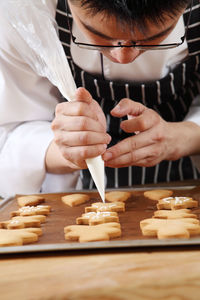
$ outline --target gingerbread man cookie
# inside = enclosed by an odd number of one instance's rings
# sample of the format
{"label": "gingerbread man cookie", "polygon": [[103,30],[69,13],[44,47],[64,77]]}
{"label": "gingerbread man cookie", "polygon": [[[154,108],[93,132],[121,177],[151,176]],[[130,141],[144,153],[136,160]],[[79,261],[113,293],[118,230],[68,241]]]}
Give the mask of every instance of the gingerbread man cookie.
{"label": "gingerbread man cookie", "polygon": [[144,236],[154,237],[158,236],[158,239],[171,239],[176,238],[187,239],[191,236],[200,234],[200,227],[199,222],[198,220],[193,218],[173,219],[161,219],[149,218],[151,219],[146,219],[140,222],[140,227]]}
{"label": "gingerbread man cookie", "polygon": [[0,222],[0,227],[2,228],[13,229],[17,229],[31,227],[40,227],[42,222],[45,222],[46,218],[44,215],[36,215],[34,216],[17,216],[12,218],[11,220]]}
{"label": "gingerbread man cookie", "polygon": [[65,238],[67,240],[72,240],[82,242],[106,241],[107,241],[112,238],[116,238],[121,236],[121,233],[120,224],[115,222],[113,223],[106,223],[93,226],[85,225],[74,225],[68,226],[64,228]]}
{"label": "gingerbread man cookie", "polygon": [[86,225],[94,225],[111,222],[119,222],[119,220],[118,216],[116,212],[87,212],[89,213],[82,214],[82,216],[77,218],[76,220],[76,224],[81,225],[81,224]]}
{"label": "gingerbread man cookie", "polygon": [[122,202],[115,202],[109,203],[95,202],[97,203],[93,203],[92,206],[84,208],[86,213],[89,212],[104,212],[108,211],[107,212],[111,211],[116,212],[124,212],[125,210],[125,204]]}
{"label": "gingerbread man cookie", "polygon": [[27,195],[25,196],[21,196],[17,198],[18,205],[21,207],[26,206],[35,206],[44,202],[45,201],[44,197],[36,195]]}
{"label": "gingerbread man cookie", "polygon": [[193,208],[198,207],[198,201],[194,200],[190,197],[186,197],[180,196],[182,197],[172,197],[164,198],[158,202],[157,207],[158,210],[167,209],[175,210],[176,209],[180,209]]}
{"label": "gingerbread man cookie", "polygon": [[113,192],[109,192],[105,193],[105,199],[110,202],[125,202],[129,197],[130,199],[131,194],[130,192],[124,191],[111,191]]}
{"label": "gingerbread man cookie", "polygon": [[64,196],[61,198],[64,204],[68,205],[72,207],[79,205],[84,203],[90,199],[89,195],[83,194],[79,193],[81,194],[75,193],[77,194],[72,194]]}
{"label": "gingerbread man cookie", "polygon": [[40,228],[25,228],[23,229],[18,229],[12,230],[4,229],[0,229],[0,247],[15,246],[20,246],[24,244],[26,244],[33,243],[38,241],[38,235],[39,237],[42,233],[42,232]]}
{"label": "gingerbread man cookie", "polygon": [[51,207],[47,205],[38,205],[36,206],[25,206],[21,207],[18,211],[11,212],[11,217],[16,216],[24,216],[41,215],[48,215],[50,213]]}
{"label": "gingerbread man cookie", "polygon": [[154,212],[154,218],[167,219],[172,219],[193,218],[197,218],[197,215],[193,214],[192,214],[190,209],[180,209],[176,210],[159,210]]}
{"label": "gingerbread man cookie", "polygon": [[149,190],[144,192],[144,196],[148,198],[149,199],[157,201],[163,198],[170,197],[173,193],[174,192],[170,190],[160,189],[156,189],[154,190]]}

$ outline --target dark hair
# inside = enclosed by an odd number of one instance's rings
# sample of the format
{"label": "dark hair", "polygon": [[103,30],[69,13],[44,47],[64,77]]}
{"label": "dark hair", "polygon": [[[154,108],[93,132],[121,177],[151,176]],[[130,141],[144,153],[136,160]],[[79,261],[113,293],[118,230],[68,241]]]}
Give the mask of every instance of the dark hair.
{"label": "dark hair", "polygon": [[104,13],[105,17],[113,16],[123,24],[130,24],[130,27],[134,25],[143,30],[145,29],[146,21],[148,20],[156,24],[164,21],[164,15],[167,15],[173,18],[175,16],[182,10],[187,7],[192,0],[69,0],[75,5],[79,5],[87,10],[93,16],[99,13]]}

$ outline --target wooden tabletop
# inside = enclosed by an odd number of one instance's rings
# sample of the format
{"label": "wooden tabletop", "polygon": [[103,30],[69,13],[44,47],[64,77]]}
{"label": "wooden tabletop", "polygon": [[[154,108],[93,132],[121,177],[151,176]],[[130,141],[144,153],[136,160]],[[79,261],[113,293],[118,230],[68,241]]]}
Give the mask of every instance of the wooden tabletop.
{"label": "wooden tabletop", "polygon": [[107,250],[63,252],[9,255],[0,256],[0,299],[3,300],[62,300],[136,300],[152,300],[173,300],[200,299],[200,247],[191,246],[185,247],[180,246],[175,248],[154,248],[119,250],[112,249]]}
{"label": "wooden tabletop", "polygon": [[65,299],[70,300],[96,300],[149,299],[165,299],[174,300],[199,299],[200,295],[200,249],[191,249],[187,249],[167,250],[168,251],[158,250],[141,251],[115,252],[81,253],[48,255],[8,257],[1,259],[0,264],[0,270],[1,274],[0,287],[1,300],[13,299],[28,300],[28,299],[57,300]]}

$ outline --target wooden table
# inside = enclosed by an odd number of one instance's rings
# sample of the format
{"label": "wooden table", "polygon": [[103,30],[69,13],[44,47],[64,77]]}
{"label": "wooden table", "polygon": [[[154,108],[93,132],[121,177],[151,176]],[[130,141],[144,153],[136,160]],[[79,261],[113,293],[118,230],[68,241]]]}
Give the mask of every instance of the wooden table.
{"label": "wooden table", "polygon": [[179,247],[175,248],[158,248],[119,250],[109,250],[66,252],[48,253],[2,256],[0,260],[0,299],[3,300],[66,300],[123,300],[152,299],[173,300],[200,299],[200,247]]}
{"label": "wooden table", "polygon": [[6,257],[0,261],[0,300],[15,299],[26,300],[30,299],[55,300],[61,299],[74,300],[95,300],[148,299],[177,300],[196,299],[200,300],[200,249],[181,249],[164,251],[160,250],[155,251],[151,249],[150,251],[138,251],[118,253],[117,252],[101,253],[92,253],[88,254],[84,253],[71,254],[67,253],[49,256],[45,255],[33,256]]}

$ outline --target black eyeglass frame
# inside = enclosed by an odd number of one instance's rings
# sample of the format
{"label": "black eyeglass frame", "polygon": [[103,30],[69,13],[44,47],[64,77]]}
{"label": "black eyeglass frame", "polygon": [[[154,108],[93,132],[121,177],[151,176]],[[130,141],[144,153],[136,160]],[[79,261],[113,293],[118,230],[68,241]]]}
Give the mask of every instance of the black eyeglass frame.
{"label": "black eyeglass frame", "polygon": [[139,50],[149,50],[147,49],[154,50],[163,50],[172,49],[178,47],[183,44],[187,35],[188,30],[191,17],[193,4],[193,0],[191,0],[190,9],[186,27],[184,36],[181,37],[181,42],[179,43],[161,44],[157,45],[136,45],[137,42],[135,42],[131,41],[132,44],[130,45],[124,45],[119,42],[118,45],[97,45],[79,42],[76,42],[76,37],[73,35],[72,30],[69,19],[68,6],[67,0],[65,0],[65,4],[67,17],[68,26],[72,40],[73,43],[79,47],[84,49],[93,50],[100,50],[100,51],[105,48],[131,48],[131,47],[135,48]]}

